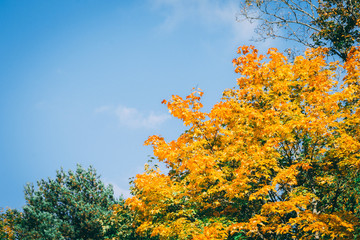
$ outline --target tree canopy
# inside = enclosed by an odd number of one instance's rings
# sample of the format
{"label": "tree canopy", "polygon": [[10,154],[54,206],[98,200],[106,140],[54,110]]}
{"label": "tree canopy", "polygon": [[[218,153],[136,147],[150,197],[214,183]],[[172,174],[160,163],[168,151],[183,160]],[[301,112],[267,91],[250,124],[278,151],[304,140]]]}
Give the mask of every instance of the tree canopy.
{"label": "tree canopy", "polygon": [[338,0],[302,0],[298,1],[292,0],[277,0],[273,1],[267,0],[243,0],[240,11],[239,19],[246,19],[256,22],[258,25],[255,31],[258,35],[259,39],[271,38],[275,38],[279,37],[284,39],[296,41],[308,47],[315,47],[319,46],[326,47],[330,49],[329,53],[338,56],[345,61],[350,49],[360,43],[360,35],[359,31],[360,25],[360,1],[356,0],[336,1]]}
{"label": "tree canopy", "polygon": [[122,218],[121,224],[114,224],[110,219],[115,209],[121,209],[123,206],[123,200],[116,200],[111,186],[105,186],[96,173],[95,169],[91,167],[87,170],[78,165],[76,172],[70,171],[66,172],[63,170],[57,171],[56,179],[43,179],[37,182],[37,190],[32,184],[28,184],[25,188],[25,198],[27,202],[23,209],[21,221],[16,227],[20,239],[111,239],[121,233],[124,239],[129,239],[133,232],[131,225],[131,218],[128,213],[122,211],[118,218]]}
{"label": "tree canopy", "polygon": [[[134,196],[126,201],[137,214],[136,219],[139,223],[138,232],[167,239],[354,239],[359,225],[358,205],[360,195],[353,191],[358,186],[360,159],[360,100],[360,49],[353,49],[344,65],[334,62],[328,63],[324,60],[328,50],[321,48],[307,50],[304,56],[298,56],[292,62],[275,49],[270,49],[266,55],[260,55],[254,47],[239,47],[239,57],[233,60],[235,70],[239,75],[236,88],[225,90],[222,99],[208,112],[201,111],[201,101],[202,91],[196,90],[185,98],[174,95],[170,101],[163,101],[173,116],[182,120],[188,128],[178,139],[167,142],[160,136],[152,136],[146,141],[146,145],[152,145],[155,157],[166,164],[169,172],[163,173],[156,167],[148,167],[145,172],[136,176],[132,191]],[[347,71],[340,84],[340,77],[336,74],[339,68]]]}
{"label": "tree canopy", "polygon": [[[79,164],[75,171],[58,170],[55,179],[41,179],[36,186],[29,184],[25,187],[26,204],[21,211],[9,209],[0,211],[0,239],[105,239],[203,240],[222,239],[230,240],[251,239],[257,240],[355,239],[360,238],[360,47],[354,47],[360,40],[360,2],[352,0],[343,1],[329,0],[245,0],[240,15],[245,18],[260,23],[256,31],[261,38],[278,37],[296,41],[310,48],[305,53],[290,60],[275,48],[270,48],[266,54],[261,54],[252,46],[241,46],[233,63],[237,74],[236,87],[224,91],[221,99],[207,112],[203,111],[202,99],[203,91],[197,88],[185,98],[175,95],[161,103],[166,105],[173,117],[180,119],[187,128],[177,139],[168,142],[160,135],[150,136],[144,143],[153,147],[154,158],[165,165],[166,171],[162,172],[158,166],[147,164],[143,173],[136,175],[131,186],[133,196],[125,200],[115,198],[112,187],[105,185],[92,167],[85,170]],[[341,61],[328,62],[328,54],[338,55]]]}

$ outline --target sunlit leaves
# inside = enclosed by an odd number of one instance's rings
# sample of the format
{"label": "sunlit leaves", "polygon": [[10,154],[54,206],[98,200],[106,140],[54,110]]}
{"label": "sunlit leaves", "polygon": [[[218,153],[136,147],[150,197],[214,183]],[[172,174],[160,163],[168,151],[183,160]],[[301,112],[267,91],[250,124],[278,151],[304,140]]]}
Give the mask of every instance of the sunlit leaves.
{"label": "sunlit leaves", "polygon": [[[328,63],[325,59],[328,49],[310,49],[290,62],[283,54],[271,48],[265,56],[252,47],[243,46],[238,51],[240,56],[232,61],[239,76],[236,88],[225,90],[222,99],[207,113],[201,111],[201,91],[196,90],[185,99],[174,95],[170,101],[164,101],[172,115],[182,120],[188,128],[178,139],[168,142],[159,136],[152,136],[144,143],[153,147],[155,157],[166,164],[169,173],[161,173],[159,169],[150,167],[142,174],[138,174],[133,183],[133,197],[127,200],[127,204],[135,211],[139,234],[150,234],[161,239],[234,239],[248,237],[252,239],[272,239],[353,238],[358,221],[355,211],[360,197],[349,190],[354,187],[360,164],[360,146],[359,75],[359,52],[354,48],[343,67],[338,62]],[[346,69],[341,87],[338,82],[341,78],[336,74],[338,69]]]}

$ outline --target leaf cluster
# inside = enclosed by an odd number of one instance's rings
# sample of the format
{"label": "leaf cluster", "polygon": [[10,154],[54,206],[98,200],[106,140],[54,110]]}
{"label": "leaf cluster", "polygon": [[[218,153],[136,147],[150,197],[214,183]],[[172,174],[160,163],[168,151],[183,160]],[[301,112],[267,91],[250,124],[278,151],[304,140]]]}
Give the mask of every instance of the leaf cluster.
{"label": "leaf cluster", "polygon": [[[359,228],[358,208],[360,195],[350,189],[356,189],[360,163],[360,110],[359,106],[360,82],[360,54],[358,49],[353,49],[344,65],[334,62],[330,63],[326,61],[327,50],[320,48],[307,50],[304,55],[290,61],[275,49],[270,49],[266,55],[262,55],[253,47],[244,46],[238,49],[240,56],[233,60],[235,70],[240,76],[237,80],[237,88],[225,90],[221,101],[213,106],[210,112],[201,111],[202,90],[196,90],[185,98],[174,95],[170,101],[164,101],[172,115],[182,120],[188,129],[175,140],[168,142],[161,136],[151,136],[144,144],[152,145],[155,157],[166,164],[169,173],[163,173],[156,167],[147,169],[143,174],[138,174],[133,182],[132,197],[126,203],[136,212],[135,221],[139,224],[137,230],[139,234],[147,234],[162,239],[354,239]],[[339,85],[338,69],[343,69],[346,73]]]}
{"label": "leaf cluster", "polygon": [[[10,236],[10,239],[120,239],[133,239],[135,233],[132,224],[133,213],[125,206],[122,199],[115,199],[112,187],[104,185],[96,173],[95,169],[91,167],[85,171],[79,164],[75,172],[71,171],[66,172],[62,169],[57,172],[55,179],[43,179],[37,182],[37,189],[31,184],[27,184],[25,188],[25,197],[26,203],[21,213],[15,210],[8,210],[4,221],[6,229],[1,232]],[[16,218],[16,222],[12,219]]]}

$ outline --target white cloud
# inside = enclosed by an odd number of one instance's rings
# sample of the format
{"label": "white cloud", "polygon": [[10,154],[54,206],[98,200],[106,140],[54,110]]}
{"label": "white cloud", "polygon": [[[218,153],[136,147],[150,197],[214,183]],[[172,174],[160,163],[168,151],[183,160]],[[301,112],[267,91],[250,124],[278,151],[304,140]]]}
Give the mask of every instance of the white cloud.
{"label": "white cloud", "polygon": [[161,30],[170,31],[174,30],[179,25],[189,19],[194,20],[202,24],[211,29],[216,28],[221,28],[225,27],[230,29],[235,41],[250,39],[254,33],[253,31],[256,24],[251,24],[247,21],[238,22],[236,19],[240,9],[240,5],[238,0],[161,0],[149,0],[155,10],[161,10],[165,12],[165,19],[160,27]]}
{"label": "white cloud", "polygon": [[118,198],[121,196],[125,199],[131,197],[130,191],[129,189],[125,189],[121,188],[116,184],[112,182],[105,182],[105,185],[112,185],[114,191],[114,195],[117,199]]}
{"label": "white cloud", "polygon": [[111,106],[103,105],[105,106],[101,106],[95,109],[94,112],[97,113],[101,113],[106,112],[110,110],[111,110]]}
{"label": "white cloud", "polygon": [[94,110],[95,113],[109,113],[116,116],[118,119],[120,124],[127,127],[134,128],[149,128],[151,129],[159,127],[163,123],[170,118],[170,114],[157,114],[152,112],[145,114],[140,111],[136,109],[120,105],[116,107],[113,107],[105,105],[99,107]]}
{"label": "white cloud", "polygon": [[171,117],[167,114],[158,114],[158,115],[153,112],[149,112],[151,113],[147,115],[145,115],[136,109],[123,106],[118,106],[115,111],[116,114],[121,124],[134,128],[156,128],[168,119]]}

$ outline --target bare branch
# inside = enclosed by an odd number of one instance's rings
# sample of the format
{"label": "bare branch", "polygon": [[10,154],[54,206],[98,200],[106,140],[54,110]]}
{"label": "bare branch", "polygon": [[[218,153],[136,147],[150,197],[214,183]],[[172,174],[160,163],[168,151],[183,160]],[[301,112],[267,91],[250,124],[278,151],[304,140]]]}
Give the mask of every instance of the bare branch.
{"label": "bare branch", "polygon": [[330,54],[339,56],[342,60],[346,60],[347,55],[351,48],[353,46],[360,42],[360,27],[358,23],[360,18],[360,2],[352,0],[344,1],[318,0],[242,0],[241,8],[238,19],[245,19],[258,24],[255,30],[258,36],[258,40],[264,40],[268,38],[280,38],[298,42],[309,47],[324,46],[330,49]]}

